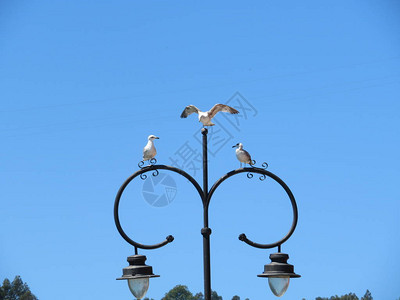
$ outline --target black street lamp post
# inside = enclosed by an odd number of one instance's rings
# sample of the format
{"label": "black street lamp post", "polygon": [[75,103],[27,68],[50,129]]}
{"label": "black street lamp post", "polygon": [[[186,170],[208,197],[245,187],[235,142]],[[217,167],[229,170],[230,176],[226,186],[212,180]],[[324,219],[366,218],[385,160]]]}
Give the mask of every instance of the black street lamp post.
{"label": "black street lamp post", "polygon": [[263,181],[267,176],[276,181],[286,192],[291,202],[293,213],[293,218],[292,225],[288,233],[280,240],[271,244],[262,244],[256,243],[247,238],[245,234],[238,236],[240,240],[255,248],[266,249],[278,247],[278,252],[270,255],[271,263],[264,266],[264,272],[258,277],[268,277],[270,287],[273,293],[277,296],[282,296],[286,291],[288,287],[290,278],[300,277],[300,275],[294,273],[294,266],[287,263],[289,257],[286,253],[281,253],[281,245],[288,240],[296,228],[298,217],[297,205],[294,197],[288,186],[276,175],[266,170],[267,164],[262,164],[263,168],[253,167],[246,167],[234,170],[229,172],[217,180],[213,185],[209,191],[208,186],[207,129],[203,127],[202,132],[203,138],[203,189],[195,179],[183,170],[171,166],[161,165],[155,165],[155,158],[149,166],[138,165],[141,169],[130,176],[122,185],[117,194],[114,205],[114,220],[119,233],[125,240],[135,248],[135,255],[128,257],[129,266],[123,269],[123,276],[116,279],[121,280],[128,280],[129,287],[133,295],[138,299],[142,299],[146,293],[149,286],[149,278],[156,277],[160,275],[154,275],[151,266],[145,265],[146,256],[138,254],[138,249],[156,249],[164,246],[174,240],[172,235],[167,236],[165,240],[157,244],[151,245],[146,245],[135,242],[124,232],[121,226],[119,218],[119,205],[121,197],[125,189],[132,180],[139,176],[142,179],[146,179],[147,175],[143,173],[153,171],[152,175],[157,176],[160,170],[168,170],[179,174],[183,176],[191,182],[198,192],[203,204],[203,209],[204,227],[200,230],[203,237],[204,286],[204,294],[205,300],[211,300],[210,247],[210,236],[212,231],[209,227],[208,208],[213,194],[220,184],[231,176],[242,173],[247,173],[247,178],[252,178],[254,173],[260,174],[259,180]]}

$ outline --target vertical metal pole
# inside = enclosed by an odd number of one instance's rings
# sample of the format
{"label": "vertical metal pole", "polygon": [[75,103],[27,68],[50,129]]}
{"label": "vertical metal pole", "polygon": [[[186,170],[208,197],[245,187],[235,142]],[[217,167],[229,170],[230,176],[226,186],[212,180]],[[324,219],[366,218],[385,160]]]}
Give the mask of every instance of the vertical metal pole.
{"label": "vertical metal pole", "polygon": [[203,202],[204,227],[201,231],[203,238],[203,252],[204,274],[204,294],[205,300],[211,300],[211,283],[210,260],[210,238],[211,230],[208,226],[208,206],[206,203],[208,195],[208,175],[207,142],[207,135],[208,131],[206,128],[202,128],[203,140],[203,191],[204,195]]}

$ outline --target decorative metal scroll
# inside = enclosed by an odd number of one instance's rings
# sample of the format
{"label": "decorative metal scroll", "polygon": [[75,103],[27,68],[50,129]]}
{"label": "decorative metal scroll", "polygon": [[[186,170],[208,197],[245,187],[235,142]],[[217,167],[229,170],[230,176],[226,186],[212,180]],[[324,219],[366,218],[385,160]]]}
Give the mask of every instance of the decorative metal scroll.
{"label": "decorative metal scroll", "polygon": [[[150,166],[154,166],[157,162],[158,161],[154,158],[153,158],[149,160],[148,159],[149,165],[145,166],[145,161],[141,161],[138,163],[138,167],[141,169],[144,169]],[[155,170],[152,174],[152,176],[156,176],[159,175],[159,172],[156,168]],[[147,179],[147,175],[143,173],[140,176],[141,179],[143,180]]]}
{"label": "decorative metal scroll", "polygon": [[153,171],[151,175],[156,176],[159,174],[159,170],[168,170],[179,174],[183,176],[191,182],[198,192],[200,197],[203,202],[204,212],[204,217],[208,225],[208,210],[210,201],[215,191],[222,182],[231,177],[237,174],[246,173],[248,178],[252,178],[254,173],[262,175],[258,178],[262,181],[268,177],[276,181],[286,192],[291,202],[293,213],[293,218],[292,225],[288,233],[280,240],[271,244],[264,244],[256,243],[247,238],[245,234],[241,234],[238,238],[253,247],[264,249],[272,248],[278,246],[278,247],[290,238],[294,231],[297,225],[298,217],[297,205],[294,197],[288,186],[276,175],[266,170],[268,164],[264,161],[262,168],[256,167],[246,167],[231,171],[227,173],[216,181],[207,194],[202,189],[195,179],[183,170],[171,166],[161,165],[154,165],[142,166],[140,170],[131,175],[123,184],[119,190],[116,197],[114,207],[114,218],[116,226],[121,236],[130,244],[136,248],[147,249],[154,249],[159,248],[173,241],[173,236],[171,235],[167,236],[165,240],[157,244],[151,245],[146,245],[138,243],[131,239],[122,229],[119,218],[119,203],[122,195],[125,189],[131,181],[137,177],[144,179],[148,178],[144,173]]}
{"label": "decorative metal scroll", "polygon": [[173,241],[174,237],[171,235],[167,236],[165,240],[157,244],[152,245],[148,245],[142,244],[136,242],[127,235],[122,228],[119,218],[119,205],[121,198],[122,194],[131,181],[138,177],[142,179],[146,179],[147,177],[144,173],[151,171],[154,171],[152,176],[156,176],[159,174],[159,170],[168,170],[179,174],[183,176],[191,182],[198,192],[201,198],[204,198],[203,192],[201,188],[194,178],[182,170],[174,167],[163,165],[148,165],[150,166],[143,167],[139,170],[130,176],[122,185],[117,193],[114,205],[114,219],[117,229],[120,234],[128,243],[132,245],[136,248],[147,249],[156,249],[161,247]]}
{"label": "decorative metal scroll", "polygon": [[[266,170],[261,168],[251,167],[252,168],[246,167],[248,168],[242,168],[229,172],[216,181],[209,191],[205,205],[205,209],[208,210],[209,204],[212,196],[219,185],[227,179],[237,174],[243,173],[247,173],[247,177],[249,177],[249,173],[253,178],[253,173],[261,174],[260,179],[262,181],[267,177],[269,177],[277,182],[286,192],[291,202],[292,207],[293,211],[293,219],[291,227],[288,233],[280,240],[274,243],[268,244],[264,244],[256,243],[247,238],[245,234],[240,234],[239,239],[243,241],[249,245],[257,248],[266,249],[273,248],[282,244],[289,239],[295,230],[297,224],[298,218],[298,214],[297,205],[294,197],[291,191],[287,185],[280,178],[274,174]],[[264,162],[263,166],[267,167],[269,165]]]}
{"label": "decorative metal scroll", "polygon": [[[256,162],[255,160],[252,160],[252,164],[251,162],[250,167],[253,169],[259,168],[257,169],[267,169],[268,167],[268,163],[264,162],[262,163],[261,168],[253,166],[257,163]],[[248,172],[247,174],[247,178],[251,179],[252,178],[255,176],[251,173],[253,172]],[[266,179],[266,174],[265,176],[264,174],[260,176],[259,179],[260,180],[262,181]]]}

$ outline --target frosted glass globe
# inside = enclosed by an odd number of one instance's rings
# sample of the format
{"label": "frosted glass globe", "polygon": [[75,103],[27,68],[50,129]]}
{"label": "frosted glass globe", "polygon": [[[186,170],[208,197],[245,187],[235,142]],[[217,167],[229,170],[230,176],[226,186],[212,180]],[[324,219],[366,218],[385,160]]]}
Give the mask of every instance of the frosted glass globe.
{"label": "frosted glass globe", "polygon": [[137,299],[142,299],[145,295],[146,294],[149,287],[149,278],[140,278],[136,279],[129,279],[128,281],[128,285],[131,292],[136,298]]}
{"label": "frosted glass globe", "polygon": [[276,297],[281,297],[286,291],[289,285],[290,278],[287,276],[283,277],[268,277],[268,280],[270,288],[274,295],[278,296]]}

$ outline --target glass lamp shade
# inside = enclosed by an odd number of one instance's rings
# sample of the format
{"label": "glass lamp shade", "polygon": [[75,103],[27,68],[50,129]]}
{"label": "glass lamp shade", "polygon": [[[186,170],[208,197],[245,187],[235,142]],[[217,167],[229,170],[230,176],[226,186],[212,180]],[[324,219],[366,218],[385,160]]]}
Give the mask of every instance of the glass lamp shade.
{"label": "glass lamp shade", "polygon": [[290,277],[288,276],[282,276],[280,277],[268,277],[268,281],[270,288],[274,295],[278,296],[276,297],[281,297],[285,293],[288,288],[290,280]]}
{"label": "glass lamp shade", "polygon": [[149,287],[149,278],[147,277],[147,278],[128,279],[128,285],[131,292],[136,298],[137,299],[142,299],[145,295],[146,294]]}

